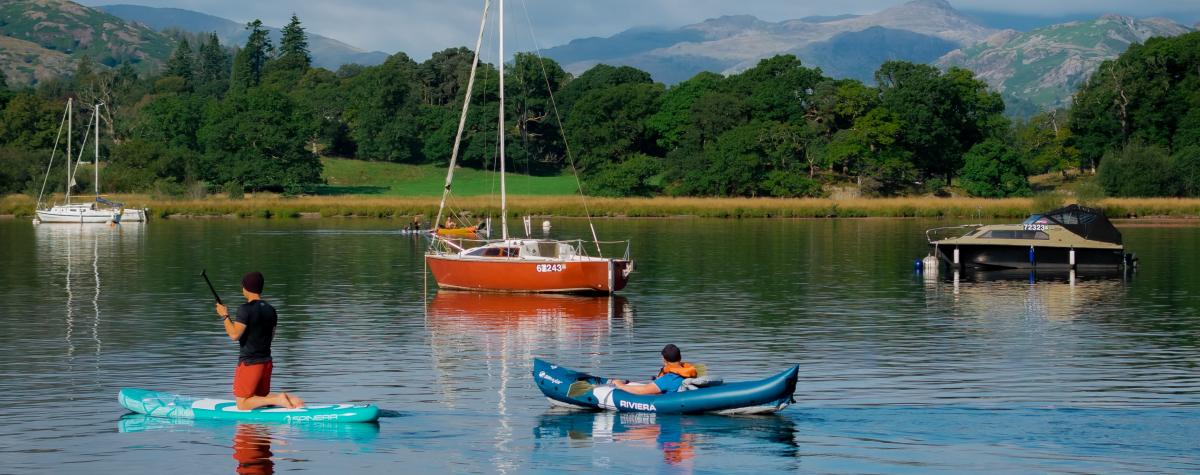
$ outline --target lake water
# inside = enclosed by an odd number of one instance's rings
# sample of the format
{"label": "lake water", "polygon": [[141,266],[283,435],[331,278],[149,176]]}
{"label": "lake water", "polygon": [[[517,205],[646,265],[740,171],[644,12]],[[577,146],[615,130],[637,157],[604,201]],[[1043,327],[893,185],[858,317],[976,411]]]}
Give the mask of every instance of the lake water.
{"label": "lake water", "polygon": [[[945,222],[922,220],[661,220],[600,220],[602,239],[632,239],[637,268],[630,286],[616,298],[517,297],[440,292],[423,279],[423,240],[394,232],[403,223],[380,220],[196,220],[86,227],[0,220],[0,473],[262,473],[301,470],[317,473],[557,473],[564,470],[639,473],[1068,473],[1197,472],[1200,464],[1200,226],[1122,227],[1127,247],[1139,255],[1142,267],[1132,275],[1085,276],[1025,275],[923,278],[912,273],[912,262],[926,253],[922,231]],[[238,347],[225,336],[199,272],[206,268],[228,303],[237,300],[240,274],[257,268],[267,276],[266,298],[282,313],[276,339],[274,388],[297,392],[311,402],[373,401],[387,411],[378,424],[295,426],[170,421],[129,415],[115,402],[119,387],[141,387],[199,396],[228,397]],[[766,377],[796,363],[802,371],[793,406],[773,417],[671,417],[555,412],[533,384],[530,359],[540,357],[594,374],[640,378],[658,370],[658,350],[669,341],[728,380]],[[582,220],[554,220],[553,237],[585,236]]]}

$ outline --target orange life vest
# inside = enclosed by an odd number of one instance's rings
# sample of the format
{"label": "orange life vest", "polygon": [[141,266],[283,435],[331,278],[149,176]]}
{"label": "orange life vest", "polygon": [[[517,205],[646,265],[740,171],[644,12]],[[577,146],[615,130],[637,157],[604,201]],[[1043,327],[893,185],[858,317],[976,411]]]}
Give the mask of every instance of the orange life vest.
{"label": "orange life vest", "polygon": [[670,373],[675,374],[685,379],[698,377],[698,369],[690,363],[686,362],[679,362],[677,363],[668,363],[660,369],[659,373],[656,377],[656,379]]}

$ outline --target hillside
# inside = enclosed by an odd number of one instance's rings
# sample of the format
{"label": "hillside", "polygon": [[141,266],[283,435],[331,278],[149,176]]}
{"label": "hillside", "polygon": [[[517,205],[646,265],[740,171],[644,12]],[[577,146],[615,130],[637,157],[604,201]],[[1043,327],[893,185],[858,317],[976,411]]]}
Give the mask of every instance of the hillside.
{"label": "hillside", "polygon": [[[249,34],[244,25],[224,18],[184,9],[172,8],[162,8],[120,4],[96,7],[127,21],[135,22],[159,30],[172,28],[195,33],[215,32],[223,45],[243,45]],[[333,39],[309,32],[308,39],[314,66],[335,70],[343,64],[352,63],[364,65],[378,65],[388,58],[388,54],[376,51],[366,51]],[[281,37],[280,28],[268,27],[273,43],[278,44]]]}
{"label": "hillside", "polygon": [[751,16],[726,16],[675,29],[641,29],[629,30],[609,38],[586,38],[546,50],[545,55],[561,62],[567,70],[577,74],[600,62],[638,67],[649,72],[659,81],[674,83],[688,78],[701,71],[732,73],[751,67],[760,59],[783,53],[797,54],[805,63],[842,72],[851,77],[869,76],[884,59],[900,59],[927,62],[956,47],[967,47],[985,39],[996,31],[959,12],[943,0],[916,0],[869,15],[856,16],[810,17],[779,22],[767,22]]}
{"label": "hillside", "polygon": [[51,77],[71,74],[79,57],[86,55],[102,66],[112,67],[127,61],[143,72],[159,67],[169,56],[174,48],[174,41],[165,35],[147,27],[127,22],[112,15],[65,0],[6,0],[0,3],[0,44],[0,68],[8,75],[10,84],[25,85]]}
{"label": "hillside", "polygon": [[1066,106],[1076,88],[1105,60],[1115,58],[1127,49],[1132,42],[1143,42],[1152,36],[1174,36],[1188,32],[1189,28],[1165,19],[1137,19],[1113,15],[1107,15],[1096,20],[1071,22],[1032,30],[1025,33],[1009,30],[998,33],[983,43],[951,52],[938,60],[937,64],[944,67],[961,66],[971,70],[1005,96],[1007,102],[1014,107],[1035,110]]}

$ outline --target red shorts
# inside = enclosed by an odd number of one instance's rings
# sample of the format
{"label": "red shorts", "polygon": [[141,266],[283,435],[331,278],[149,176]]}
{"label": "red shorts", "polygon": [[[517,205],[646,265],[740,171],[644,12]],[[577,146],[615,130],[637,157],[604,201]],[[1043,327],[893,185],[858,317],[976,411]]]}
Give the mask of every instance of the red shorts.
{"label": "red shorts", "polygon": [[251,364],[241,363],[236,367],[233,383],[233,392],[236,398],[246,398],[254,396],[267,396],[270,392],[270,382],[273,365],[269,360],[268,362]]}

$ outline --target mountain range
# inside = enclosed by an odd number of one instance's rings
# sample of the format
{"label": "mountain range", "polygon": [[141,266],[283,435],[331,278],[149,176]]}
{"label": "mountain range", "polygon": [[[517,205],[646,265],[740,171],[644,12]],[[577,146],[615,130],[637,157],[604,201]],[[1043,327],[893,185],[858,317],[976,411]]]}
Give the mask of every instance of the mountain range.
{"label": "mountain range", "polygon": [[[1006,98],[1010,110],[1022,115],[1068,104],[1072,93],[1102,61],[1116,57],[1134,42],[1144,42],[1150,37],[1182,34],[1192,29],[1165,18],[1141,19],[1112,15],[1091,19],[1072,17],[1042,18],[958,11],[945,0],[914,0],[869,15],[816,16],[770,23],[748,15],[720,17],[677,28],[634,28],[606,38],[581,38],[543,51],[545,55],[560,62],[566,70],[577,75],[597,64],[628,65],[650,72],[655,79],[673,85],[703,71],[735,73],[753,66],[761,59],[778,54],[790,54],[836,78],[855,78],[871,84],[879,64],[893,59],[970,69]],[[66,0],[0,0],[0,67],[11,85],[22,85],[72,73],[80,57],[87,54],[103,68],[128,61],[143,72],[160,68],[177,45],[164,30],[175,29],[194,33],[215,32],[225,46],[243,45],[248,35],[242,23],[190,10],[129,5],[113,5],[91,8]],[[365,51],[331,38],[309,34],[309,44],[315,65],[333,70],[348,62],[369,65],[382,63],[389,55],[378,51]],[[280,34],[278,28],[268,28],[276,44]]]}
{"label": "mountain range", "polygon": [[1116,57],[1133,42],[1143,42],[1151,36],[1173,36],[1191,30],[1168,19],[1138,19],[1109,15],[1097,19],[1075,21],[1038,27],[1025,32],[1009,29],[997,29],[987,25],[1040,25],[1036,19],[959,12],[945,0],[915,0],[869,15],[848,15],[769,22],[750,16],[727,16],[673,29],[635,28],[607,38],[585,38],[545,50],[546,55],[561,62],[568,71],[577,74],[599,63],[633,66],[650,72],[655,79],[671,84],[685,80],[702,71],[735,73],[754,65],[760,59],[779,54],[794,54],[806,64],[818,67],[831,77],[859,79],[870,84],[880,63],[895,59],[949,66],[965,66],[1004,94],[1012,109],[1021,115],[1067,104],[1076,87],[1104,60]]}
{"label": "mountain range", "polygon": [[[223,45],[243,45],[249,36],[244,24],[235,22],[224,18],[184,9],[151,7],[136,5],[117,4],[95,7],[98,9],[125,20],[159,30],[174,29],[196,33],[216,33]],[[365,51],[337,40],[308,32],[308,42],[314,65],[335,71],[342,64],[353,63],[364,65],[377,65],[386,60],[389,54],[377,51]],[[278,45],[281,37],[281,29],[274,27],[267,27],[273,43]]]}
{"label": "mountain range", "polygon": [[114,16],[65,0],[0,0],[0,68],[11,85],[28,84],[72,73],[81,57],[86,55],[102,67],[110,67],[127,61],[142,71],[151,71],[161,66],[174,49],[174,41],[166,35],[146,26],[126,22]]}

